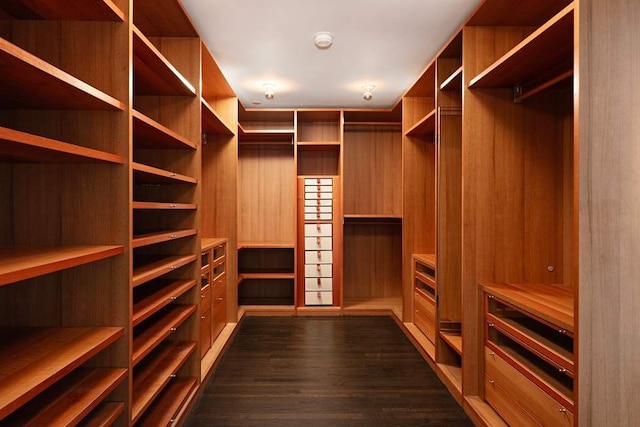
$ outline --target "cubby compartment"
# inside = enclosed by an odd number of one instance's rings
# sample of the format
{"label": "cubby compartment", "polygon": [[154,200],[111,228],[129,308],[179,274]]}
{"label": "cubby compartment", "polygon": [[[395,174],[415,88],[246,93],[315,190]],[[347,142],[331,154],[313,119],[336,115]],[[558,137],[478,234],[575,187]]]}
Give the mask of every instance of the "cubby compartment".
{"label": "cubby compartment", "polygon": [[295,294],[295,266],[294,247],[264,247],[240,248],[238,255],[238,305],[284,305],[293,306]]}
{"label": "cubby compartment", "polygon": [[307,144],[312,145],[339,145],[341,140],[342,126],[342,113],[338,110],[322,110],[310,111],[298,110],[296,113],[296,141],[298,145],[303,145]]}

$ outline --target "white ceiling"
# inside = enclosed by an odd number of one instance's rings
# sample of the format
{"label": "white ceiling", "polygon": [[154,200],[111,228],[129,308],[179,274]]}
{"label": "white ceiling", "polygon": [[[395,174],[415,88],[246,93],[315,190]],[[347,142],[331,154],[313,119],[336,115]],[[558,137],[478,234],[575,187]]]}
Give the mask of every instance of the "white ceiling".
{"label": "white ceiling", "polygon": [[[391,108],[419,76],[433,56],[477,5],[480,0],[241,0],[183,0],[184,5],[229,83],[245,108]],[[334,34],[334,46],[327,50],[319,50],[314,45],[314,34],[319,31],[328,31]],[[275,98],[269,101],[264,98],[263,83],[275,83]],[[374,84],[373,99],[365,102],[362,87],[366,84]],[[253,105],[253,101],[260,101],[261,105]]]}

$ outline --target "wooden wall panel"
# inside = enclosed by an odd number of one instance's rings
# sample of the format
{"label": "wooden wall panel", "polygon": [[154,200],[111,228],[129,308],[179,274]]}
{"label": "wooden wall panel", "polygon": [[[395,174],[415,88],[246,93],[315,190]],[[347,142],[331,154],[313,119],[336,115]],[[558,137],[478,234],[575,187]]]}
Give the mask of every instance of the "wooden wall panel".
{"label": "wooden wall panel", "polygon": [[580,235],[578,330],[579,362],[579,426],[615,425],[628,427],[640,424],[640,407],[637,403],[640,384],[640,286],[640,215],[640,167],[640,83],[636,75],[640,66],[640,28],[637,23],[640,12],[640,3],[634,0],[614,0],[608,1],[580,0],[578,18],[580,29],[579,73],[575,77],[579,84],[579,115]]}
{"label": "wooden wall panel", "polygon": [[401,261],[402,247],[401,224],[348,224],[344,225],[344,276],[343,289],[345,302],[359,298],[370,300],[381,297],[398,297],[402,295],[402,265]]}
{"label": "wooden wall panel", "polygon": [[400,130],[395,130],[377,126],[344,132],[344,214],[372,214],[394,216],[402,215],[402,185],[402,138]]}
{"label": "wooden wall panel", "polygon": [[238,216],[238,241],[267,242],[288,242],[293,243],[295,239],[295,172],[293,152],[293,146],[249,146],[240,148],[239,157],[238,191],[239,195]]}

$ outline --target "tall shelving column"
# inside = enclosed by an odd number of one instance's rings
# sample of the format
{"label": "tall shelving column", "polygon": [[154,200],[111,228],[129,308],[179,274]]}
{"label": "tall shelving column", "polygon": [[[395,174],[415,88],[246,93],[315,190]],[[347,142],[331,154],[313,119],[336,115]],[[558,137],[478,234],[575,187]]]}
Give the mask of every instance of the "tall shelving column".
{"label": "tall shelving column", "polygon": [[[205,353],[201,363],[201,381],[209,374],[222,346],[214,344],[219,326],[237,322],[237,212],[237,184],[238,162],[237,129],[238,105],[237,98],[225,79],[206,45],[201,43],[202,78],[201,83],[201,105],[203,146],[202,150],[201,195],[201,234],[203,245],[208,241],[224,241],[224,274],[219,276],[222,283],[215,283],[215,295],[211,295],[211,311],[209,319],[201,319],[202,322],[211,322],[211,330],[212,350]],[[228,339],[228,329],[225,325],[219,335],[220,339]],[[214,270],[222,267],[216,266]]]}
{"label": "tall shelving column", "polygon": [[0,424],[16,425],[54,423],[59,425],[98,423],[128,425],[129,326],[128,313],[129,239],[128,180],[128,106],[129,10],[127,1],[89,0],[44,7],[37,2],[18,1],[0,5],[0,75],[0,104],[0,244],[2,251],[0,265],[0,332],[3,349],[0,362],[5,369],[0,374]]}
{"label": "tall shelving column", "polygon": [[133,312],[131,423],[143,425],[165,425],[176,418],[196,392],[200,376],[198,301],[200,270],[200,180],[201,156],[200,39],[179,1],[156,2],[144,0],[133,0],[133,7],[133,153],[132,232],[133,266],[132,286]]}

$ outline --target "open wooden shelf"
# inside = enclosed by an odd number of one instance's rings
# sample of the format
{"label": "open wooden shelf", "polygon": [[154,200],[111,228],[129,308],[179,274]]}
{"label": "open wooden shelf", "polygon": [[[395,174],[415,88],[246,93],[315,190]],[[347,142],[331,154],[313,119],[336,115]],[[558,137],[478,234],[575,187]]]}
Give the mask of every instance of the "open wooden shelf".
{"label": "open wooden shelf", "polygon": [[132,286],[135,287],[156,278],[173,271],[192,262],[196,261],[196,255],[192,254],[193,255],[177,256],[168,256],[157,259],[133,269]]}
{"label": "open wooden shelf", "polygon": [[145,184],[150,183],[150,184],[163,183],[184,183],[197,184],[197,179],[192,177],[165,170],[151,166],[135,162],[132,162],[132,167],[134,179],[135,179],[137,184],[141,183]]}
{"label": "open wooden shelf", "polygon": [[197,233],[197,229],[188,229],[186,230],[173,230],[148,233],[134,236],[132,242],[132,248],[136,248],[161,243],[171,241],[178,239],[196,235]]}
{"label": "open wooden shelf", "polygon": [[413,258],[420,263],[421,263],[435,270],[437,267],[437,259],[435,254],[413,254]]}
{"label": "open wooden shelf", "polygon": [[540,81],[543,76],[551,77],[570,69],[573,63],[573,25],[574,7],[572,3],[495,62],[468,83],[470,88],[486,88],[513,87],[517,85],[524,86],[533,81]]}
{"label": "open wooden shelf", "polygon": [[543,320],[559,326],[572,333],[574,332],[574,294],[572,290],[561,285],[533,284],[480,284],[481,288],[490,295],[494,295],[518,308],[527,312]]}
{"label": "open wooden shelf", "polygon": [[2,65],[2,83],[0,87],[0,108],[5,109],[27,108],[44,109],[77,110],[106,110],[121,111],[125,110],[125,104],[75,77],[61,70],[4,39],[0,37],[0,61]]}
{"label": "open wooden shelf", "polygon": [[137,210],[193,210],[197,209],[197,205],[192,203],[176,203],[154,202],[150,202],[132,201],[132,209]]}
{"label": "open wooden shelf", "polygon": [[4,2],[0,5],[0,9],[15,19],[36,20],[71,21],[105,21],[124,22],[125,16],[123,12],[110,0],[15,0],[11,2]]}
{"label": "open wooden shelf", "polygon": [[291,242],[263,242],[243,241],[239,241],[238,244],[238,251],[245,249],[285,249],[289,248],[292,249],[295,247],[295,243]]}
{"label": "open wooden shelf", "polygon": [[341,145],[340,141],[298,141],[296,145],[299,146],[307,147],[324,148],[336,148],[340,146]]}
{"label": "open wooden shelf", "polygon": [[235,132],[226,123],[223,119],[207,101],[203,98],[201,98],[202,110],[202,132],[207,134],[226,135],[235,135]]}
{"label": "open wooden shelf", "polygon": [[395,215],[377,214],[344,214],[344,223],[350,225],[363,224],[367,225],[376,224],[402,224],[402,216]]}
{"label": "open wooden shelf", "polygon": [[0,286],[74,267],[122,254],[125,249],[121,246],[112,245],[110,246],[79,246],[32,248],[0,249]]}
{"label": "open wooden shelf", "polygon": [[406,130],[405,135],[410,136],[422,136],[432,134],[435,132],[435,127],[436,109],[434,109],[420,120],[407,131]]}
{"label": "open wooden shelf", "polygon": [[440,90],[444,91],[449,90],[462,90],[462,75],[463,69],[461,65],[460,67],[453,72],[449,77],[444,80],[440,86]]}
{"label": "open wooden shelf", "polygon": [[224,243],[228,242],[228,238],[210,237],[202,237],[201,240],[201,250],[204,251],[220,245]]}
{"label": "open wooden shelf", "polygon": [[196,92],[193,86],[164,56],[145,36],[139,29],[133,26],[133,48],[134,56],[133,60],[134,68],[134,92],[138,95],[196,96]]}
{"label": "open wooden shelf", "polygon": [[440,331],[439,334],[441,339],[449,345],[458,355],[462,356],[462,336],[459,334],[444,332]]}
{"label": "open wooden shelf", "polygon": [[195,378],[185,377],[179,377],[172,380],[164,389],[154,402],[153,406],[149,409],[139,421],[138,425],[152,427],[170,425],[172,420],[183,405],[189,398],[192,394],[194,389],[199,381]]}
{"label": "open wooden shelf", "polygon": [[124,402],[103,402],[96,407],[83,421],[83,427],[104,427],[114,425],[117,419],[123,414],[125,407]]}
{"label": "open wooden shelf", "polygon": [[183,294],[195,286],[196,281],[192,279],[177,280],[160,288],[155,292],[133,305],[132,325],[135,326],[137,325],[166,306],[172,303]]}
{"label": "open wooden shelf", "polygon": [[8,415],[89,359],[124,335],[123,328],[115,327],[83,327],[15,328],[0,328],[0,340],[3,344],[0,354],[0,420]]}
{"label": "open wooden shelf", "polygon": [[10,425],[36,426],[45,425],[71,425],[84,424],[85,418],[95,408],[127,377],[127,369],[121,368],[112,369],[100,368],[78,368],[53,385],[8,417],[3,420],[3,424]]}
{"label": "open wooden shelf", "polygon": [[295,274],[292,272],[243,272],[238,274],[238,284],[245,280],[286,280],[295,278]]}
{"label": "open wooden shelf", "polygon": [[143,368],[135,372],[133,382],[132,422],[136,423],[171,379],[172,375],[176,374],[180,368],[187,360],[197,347],[196,342],[172,342],[164,344],[156,351],[150,355]]}
{"label": "open wooden shelf", "polygon": [[133,4],[133,13],[134,25],[148,36],[183,37],[200,37],[185,9],[179,1],[165,1],[159,2],[156,0],[136,0]]}
{"label": "open wooden shelf", "polygon": [[278,144],[289,145],[293,144],[293,138],[295,132],[293,128],[289,129],[245,129],[242,125],[238,124],[239,134],[238,142],[241,143]]}
{"label": "open wooden shelf", "polygon": [[153,149],[196,149],[197,145],[191,141],[145,115],[137,110],[133,110],[133,120],[134,148],[138,149],[142,148]]}
{"label": "open wooden shelf", "polygon": [[462,371],[461,367],[442,363],[437,363],[437,373],[440,374],[439,376],[443,381],[456,400],[460,403],[462,402]]}
{"label": "open wooden shelf", "polygon": [[0,160],[19,163],[25,162],[50,163],[105,163],[124,164],[124,158],[121,156],[68,143],[7,128],[0,126]]}
{"label": "open wooden shelf", "polygon": [[136,365],[152,351],[167,337],[190,316],[197,311],[197,305],[176,305],[168,310],[161,319],[133,338],[132,366]]}

